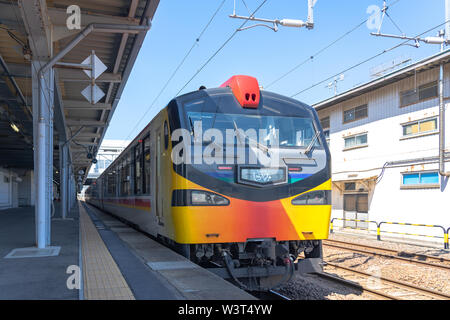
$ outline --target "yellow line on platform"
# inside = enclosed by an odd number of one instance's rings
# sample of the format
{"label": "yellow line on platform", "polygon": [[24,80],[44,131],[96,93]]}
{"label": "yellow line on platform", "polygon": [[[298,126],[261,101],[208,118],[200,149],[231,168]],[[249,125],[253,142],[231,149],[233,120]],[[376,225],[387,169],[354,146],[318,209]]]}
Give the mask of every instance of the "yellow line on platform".
{"label": "yellow line on platform", "polygon": [[85,300],[135,300],[134,296],[129,287],[126,281],[123,277],[118,267],[100,236],[95,226],[81,204],[79,204],[80,216],[80,223],[82,242],[83,274],[84,292]]}

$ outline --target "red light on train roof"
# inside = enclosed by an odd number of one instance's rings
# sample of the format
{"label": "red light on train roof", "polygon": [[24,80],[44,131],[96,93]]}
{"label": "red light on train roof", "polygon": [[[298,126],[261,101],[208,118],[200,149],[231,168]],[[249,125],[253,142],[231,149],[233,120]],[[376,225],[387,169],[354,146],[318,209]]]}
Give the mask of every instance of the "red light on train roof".
{"label": "red light on train roof", "polygon": [[260,96],[259,84],[256,78],[250,76],[240,75],[236,75],[231,78],[221,85],[221,87],[230,87],[234,95],[242,107],[247,108],[257,108],[259,104]]}
{"label": "red light on train roof", "polygon": [[218,166],[217,169],[220,170],[231,170],[234,168],[231,166]]}

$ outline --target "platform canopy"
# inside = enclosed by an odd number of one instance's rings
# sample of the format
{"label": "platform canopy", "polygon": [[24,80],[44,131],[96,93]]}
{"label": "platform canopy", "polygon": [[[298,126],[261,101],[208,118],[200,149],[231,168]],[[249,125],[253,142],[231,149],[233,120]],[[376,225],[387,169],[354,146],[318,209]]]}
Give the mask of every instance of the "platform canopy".
{"label": "platform canopy", "polygon": [[[80,0],[76,1],[58,0],[0,0],[0,167],[7,167],[33,169],[33,130],[36,136],[36,130],[33,126],[33,100],[32,75],[37,73],[39,68],[62,50],[90,24],[115,25],[150,26],[160,0]],[[93,104],[81,93],[92,81],[83,70],[60,66],[54,67],[53,152],[53,180],[58,180],[59,146],[69,140],[69,161],[75,174],[83,170],[82,178],[85,180],[93,159],[87,155],[95,156],[122,93],[148,29],[143,31],[129,32],[91,32],[67,53],[59,62],[80,64],[94,52],[106,67],[103,73],[95,80],[95,84],[104,94],[98,102]],[[80,10],[80,29],[76,24],[76,8],[71,5],[76,5]]]}

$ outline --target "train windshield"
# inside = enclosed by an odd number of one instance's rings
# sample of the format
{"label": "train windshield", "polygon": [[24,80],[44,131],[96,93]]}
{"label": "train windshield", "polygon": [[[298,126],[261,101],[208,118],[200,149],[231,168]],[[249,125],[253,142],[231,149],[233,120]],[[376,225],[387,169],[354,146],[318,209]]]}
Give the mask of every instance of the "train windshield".
{"label": "train windshield", "polygon": [[311,118],[280,116],[254,115],[235,114],[200,112],[188,112],[187,114],[191,129],[194,134],[200,125],[203,133],[209,129],[217,129],[221,131],[225,141],[227,130],[242,131],[248,139],[252,138],[259,142],[269,146],[279,145],[279,147],[302,148],[307,148],[312,142],[316,147],[320,145],[319,133],[316,130]]}

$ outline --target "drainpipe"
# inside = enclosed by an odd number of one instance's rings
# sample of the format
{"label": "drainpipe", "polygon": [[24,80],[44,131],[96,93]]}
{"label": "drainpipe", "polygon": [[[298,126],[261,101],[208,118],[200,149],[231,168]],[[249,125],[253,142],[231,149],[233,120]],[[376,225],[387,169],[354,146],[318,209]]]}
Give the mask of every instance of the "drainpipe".
{"label": "drainpipe", "polygon": [[[444,93],[443,92],[444,68],[444,63],[442,62],[440,63],[439,78],[439,173],[441,176],[448,177],[450,176],[450,171],[445,172],[445,106],[443,98]],[[444,40],[441,44],[441,52],[445,51],[444,50]],[[441,31],[440,35],[443,39],[443,31]]]}

